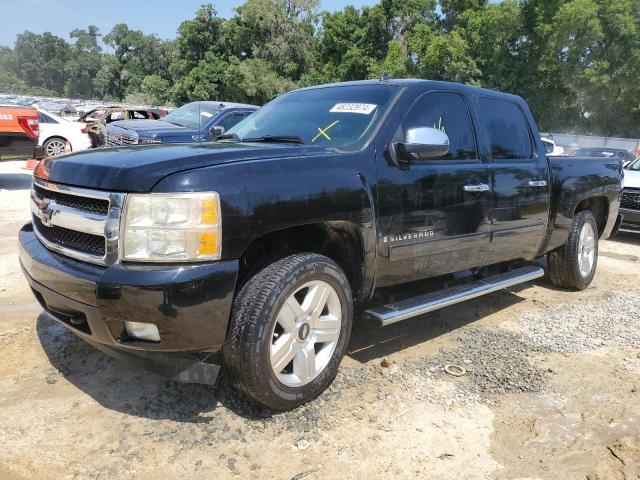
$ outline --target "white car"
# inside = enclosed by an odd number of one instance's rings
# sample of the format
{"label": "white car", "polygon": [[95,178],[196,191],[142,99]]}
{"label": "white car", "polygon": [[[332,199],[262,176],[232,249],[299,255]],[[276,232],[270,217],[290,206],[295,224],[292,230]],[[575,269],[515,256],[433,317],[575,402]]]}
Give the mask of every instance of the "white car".
{"label": "white car", "polygon": [[43,146],[46,157],[53,157],[61,155],[65,153],[67,142],[71,151],[79,151],[87,149],[91,147],[91,141],[87,133],[86,123],[70,121],[59,116],[43,110],[38,109],[40,132],[38,145]]}
{"label": "white car", "polygon": [[548,156],[560,156],[564,155],[565,151],[564,147],[556,145],[553,139],[546,137],[540,137],[545,147],[546,152]]}
{"label": "white car", "polygon": [[640,158],[633,162],[624,169],[623,194],[621,203],[620,212],[623,216],[623,222],[620,230],[636,232],[640,232]]}

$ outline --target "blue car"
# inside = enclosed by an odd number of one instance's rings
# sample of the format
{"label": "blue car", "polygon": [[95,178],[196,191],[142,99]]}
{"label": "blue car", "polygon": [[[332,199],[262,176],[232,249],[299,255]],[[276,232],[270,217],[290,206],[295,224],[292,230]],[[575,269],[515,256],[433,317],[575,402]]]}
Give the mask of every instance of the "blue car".
{"label": "blue car", "polygon": [[259,108],[252,105],[223,102],[200,101],[187,104],[177,109],[160,120],[128,120],[112,122],[107,125],[106,139],[105,146],[116,146],[163,143],[193,143],[213,140],[215,136],[220,134],[229,129]]}

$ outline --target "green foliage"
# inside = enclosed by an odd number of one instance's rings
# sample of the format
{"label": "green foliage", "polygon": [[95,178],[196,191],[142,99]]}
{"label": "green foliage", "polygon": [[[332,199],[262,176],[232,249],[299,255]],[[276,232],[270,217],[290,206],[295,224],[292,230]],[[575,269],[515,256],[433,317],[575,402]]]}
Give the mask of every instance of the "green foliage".
{"label": "green foliage", "polygon": [[529,102],[541,129],[608,135],[640,137],[640,0],[504,0],[498,3],[485,0],[379,0],[378,4],[357,9],[349,6],[334,12],[319,12],[319,0],[246,0],[231,19],[220,18],[212,4],[203,5],[190,20],[180,23],[175,40],[165,41],[119,23],[103,37],[94,25],[70,33],[71,43],[50,33],[36,34],[28,32],[18,35],[13,49],[0,47],[0,91],[108,99],[149,104],[175,104],[204,99],[247,102],[261,104],[293,88],[331,82],[378,78],[386,70],[391,77],[413,77],[462,82],[520,94]]}

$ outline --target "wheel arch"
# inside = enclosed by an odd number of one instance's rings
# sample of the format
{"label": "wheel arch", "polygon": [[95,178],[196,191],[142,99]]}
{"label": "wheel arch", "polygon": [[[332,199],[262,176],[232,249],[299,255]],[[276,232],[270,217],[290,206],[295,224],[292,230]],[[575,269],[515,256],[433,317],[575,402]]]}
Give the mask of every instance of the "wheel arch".
{"label": "wheel arch", "polygon": [[362,292],[364,283],[364,241],[360,229],[353,223],[346,221],[325,221],[284,228],[266,233],[252,240],[246,248],[240,258],[240,268],[237,281],[236,291],[240,290],[246,281],[255,273],[277,259],[293,253],[308,252],[324,255],[337,263],[345,273],[349,281],[354,298],[359,298]]}
{"label": "wheel arch", "polygon": [[581,212],[587,210],[591,211],[595,218],[598,229],[598,234],[600,238],[602,236],[608,223],[610,208],[609,199],[605,196],[595,196],[584,199],[577,204],[574,213],[574,217]]}

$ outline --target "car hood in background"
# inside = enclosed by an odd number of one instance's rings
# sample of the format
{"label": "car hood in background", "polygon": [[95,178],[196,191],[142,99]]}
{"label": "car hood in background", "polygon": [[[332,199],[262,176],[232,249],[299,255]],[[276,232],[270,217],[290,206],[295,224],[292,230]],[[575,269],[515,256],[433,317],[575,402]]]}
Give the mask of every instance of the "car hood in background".
{"label": "car hood in background", "polygon": [[624,174],[623,187],[628,188],[640,189],[640,171],[625,169]]}
{"label": "car hood in background", "polygon": [[142,136],[150,136],[156,134],[160,136],[164,136],[173,134],[186,135],[194,135],[198,133],[197,130],[167,122],[162,120],[124,120],[111,123],[111,125],[116,128],[109,128],[110,130],[117,131],[119,130],[130,131],[137,133]]}
{"label": "car hood in background", "polygon": [[281,158],[299,156],[322,155],[336,150],[307,145],[259,144],[239,144],[221,142],[217,143],[160,145],[107,148],[75,153],[41,161],[35,171],[35,176],[51,182],[110,191],[143,192],[151,191],[155,184],[168,175],[182,171],[240,161]]}

